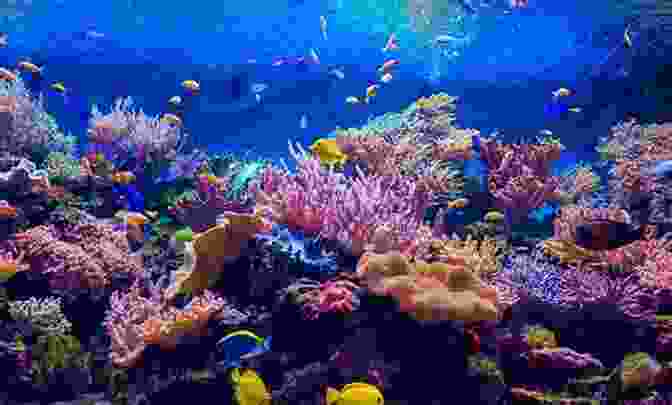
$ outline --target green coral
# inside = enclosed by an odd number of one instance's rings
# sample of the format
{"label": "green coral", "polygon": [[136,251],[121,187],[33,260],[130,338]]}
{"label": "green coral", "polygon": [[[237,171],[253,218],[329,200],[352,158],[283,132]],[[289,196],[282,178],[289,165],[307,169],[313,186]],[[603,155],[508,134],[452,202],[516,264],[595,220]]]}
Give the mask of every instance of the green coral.
{"label": "green coral", "polygon": [[530,347],[536,349],[551,348],[558,347],[556,337],[554,332],[548,329],[541,327],[537,326],[533,326],[528,329],[527,334],[527,342]]}
{"label": "green coral", "polygon": [[33,379],[39,385],[45,385],[57,370],[72,368],[86,369],[88,366],[90,358],[90,354],[82,350],[81,344],[77,338],[71,335],[51,335],[47,336],[40,336],[37,340],[35,344],[31,346]]}
{"label": "green coral", "polygon": [[46,164],[46,169],[49,176],[50,180],[67,178],[70,177],[78,177],[80,174],[80,163],[70,155],[63,152],[51,152],[47,155]]}

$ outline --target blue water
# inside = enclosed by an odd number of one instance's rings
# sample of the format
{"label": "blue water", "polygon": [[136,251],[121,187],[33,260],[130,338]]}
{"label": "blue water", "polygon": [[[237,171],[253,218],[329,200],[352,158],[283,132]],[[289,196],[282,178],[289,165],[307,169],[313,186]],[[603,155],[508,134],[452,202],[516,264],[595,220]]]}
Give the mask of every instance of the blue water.
{"label": "blue water", "polygon": [[[47,94],[47,106],[63,127],[84,139],[87,115],[92,103],[106,108],[119,96],[132,96],[147,113],[163,112],[168,98],[178,93],[180,81],[191,78],[201,81],[203,92],[185,114],[185,126],[196,144],[215,150],[250,150],[274,158],[285,156],[287,137],[305,144],[337,127],[361,126],[371,116],[402,109],[420,95],[441,90],[460,97],[459,114],[460,125],[478,128],[486,133],[498,129],[506,138],[531,137],[544,127],[554,131],[570,149],[590,152],[597,136],[628,112],[654,116],[658,103],[644,100],[640,82],[653,77],[646,55],[638,55],[639,65],[619,49],[629,7],[609,7],[610,2],[544,1],[531,2],[529,8],[504,15],[503,8],[487,10],[469,24],[475,40],[454,59],[444,58],[435,64],[431,49],[417,47],[433,34],[411,32],[406,14],[391,2],[371,1],[365,7],[353,0],[305,1],[285,0],[252,4],[163,2],[160,6],[135,0],[99,4],[61,1],[50,4],[36,0],[30,7],[20,0],[15,8],[25,14],[0,25],[10,36],[10,46],[0,52],[0,65],[12,66],[25,56],[46,64],[45,82],[63,81],[73,91],[67,106],[58,94]],[[393,80],[368,108],[351,108],[343,103],[347,96],[361,93],[365,83],[376,78],[375,69],[387,58],[380,50],[392,29],[399,35],[402,50],[396,55],[402,62]],[[551,92],[561,86],[573,88],[576,93],[571,102],[584,108],[583,114],[558,117],[545,111]],[[271,67],[272,59],[283,56],[307,56],[311,47],[317,50],[322,64],[300,71],[291,66]],[[245,90],[253,83],[268,83],[261,105],[248,90],[239,101],[230,98],[230,78],[243,74]],[[328,42],[322,38],[319,27],[319,15],[328,16]],[[334,66],[341,67],[347,77],[340,81],[326,74]],[[437,68],[441,75],[429,84],[425,76]],[[308,129],[298,128],[301,115],[309,117]],[[86,35],[88,30],[103,36]]]}

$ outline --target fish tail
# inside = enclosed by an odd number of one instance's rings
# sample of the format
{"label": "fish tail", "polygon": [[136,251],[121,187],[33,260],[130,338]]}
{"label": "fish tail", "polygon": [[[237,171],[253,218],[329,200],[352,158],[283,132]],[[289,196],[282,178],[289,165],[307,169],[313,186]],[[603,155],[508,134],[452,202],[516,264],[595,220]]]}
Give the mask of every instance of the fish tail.
{"label": "fish tail", "polygon": [[340,397],[340,392],[335,389],[328,387],[326,393],[326,405],[332,405],[336,403]]}

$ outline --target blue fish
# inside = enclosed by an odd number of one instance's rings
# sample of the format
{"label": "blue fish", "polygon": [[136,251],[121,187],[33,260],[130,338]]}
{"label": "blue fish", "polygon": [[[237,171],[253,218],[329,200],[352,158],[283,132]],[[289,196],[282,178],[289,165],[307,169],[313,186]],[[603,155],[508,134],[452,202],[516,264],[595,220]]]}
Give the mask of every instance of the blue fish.
{"label": "blue fish", "polygon": [[218,341],[216,345],[219,352],[223,354],[224,358],[216,364],[224,371],[233,368],[238,368],[242,367],[241,361],[247,359],[251,358],[270,351],[271,345],[271,337],[263,338],[248,330],[240,330],[228,334]]}

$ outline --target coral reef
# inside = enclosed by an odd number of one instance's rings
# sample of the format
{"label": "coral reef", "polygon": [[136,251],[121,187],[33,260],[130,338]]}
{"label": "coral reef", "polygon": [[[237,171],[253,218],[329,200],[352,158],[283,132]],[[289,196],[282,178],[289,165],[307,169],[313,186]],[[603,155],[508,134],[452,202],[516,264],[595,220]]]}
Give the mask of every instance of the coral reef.
{"label": "coral reef", "polygon": [[[88,149],[80,155],[18,78],[0,87],[0,133],[0,369],[0,403],[64,402],[123,405],[212,398],[240,403],[323,404],[327,398],[366,395],[393,403],[622,403],[671,399],[672,358],[672,248],[660,229],[671,220],[669,182],[654,163],[670,158],[669,124],[644,126],[635,122],[620,123],[597,146],[607,168],[608,191],[603,188],[599,168],[583,161],[560,173],[553,168],[565,147],[551,136],[532,143],[505,143],[502,137],[456,127],[456,99],[443,93],[420,98],[402,112],[376,117],[361,128],[337,129],[329,140],[345,164],[335,167],[297,143],[288,145],[296,170],[265,160],[231,155],[214,155],[189,147],[181,120],[147,115],[128,98],[118,99],[107,114],[94,107],[90,121]],[[586,237],[618,239],[606,249],[586,247]],[[546,227],[548,237],[534,238],[520,230],[528,225]],[[466,173],[476,161],[482,169]]]}

